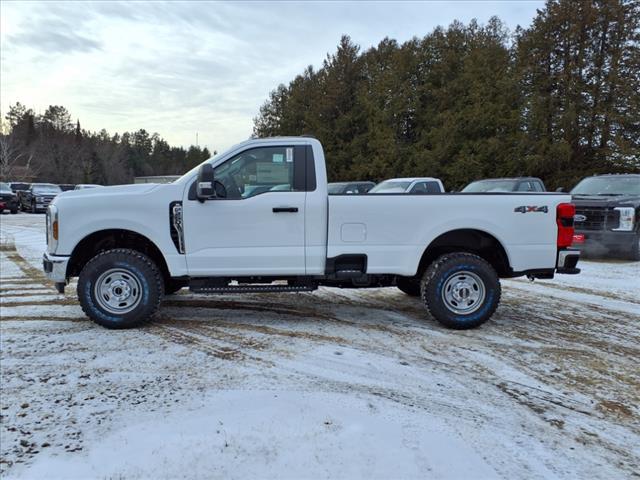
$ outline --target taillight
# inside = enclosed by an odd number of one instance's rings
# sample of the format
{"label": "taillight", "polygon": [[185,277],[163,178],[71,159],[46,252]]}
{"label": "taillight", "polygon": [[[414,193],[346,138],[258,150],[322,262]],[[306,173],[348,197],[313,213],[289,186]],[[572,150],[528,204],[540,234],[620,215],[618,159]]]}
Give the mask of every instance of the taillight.
{"label": "taillight", "polygon": [[557,242],[558,247],[563,248],[571,246],[573,240],[574,230],[574,225],[575,205],[568,203],[562,203],[557,206],[557,223],[558,227]]}

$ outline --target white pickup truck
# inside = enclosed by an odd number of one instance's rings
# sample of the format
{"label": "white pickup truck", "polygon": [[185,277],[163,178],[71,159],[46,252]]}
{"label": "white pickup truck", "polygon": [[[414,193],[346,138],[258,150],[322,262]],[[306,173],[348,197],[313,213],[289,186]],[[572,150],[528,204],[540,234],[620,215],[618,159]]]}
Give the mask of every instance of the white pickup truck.
{"label": "white pickup truck", "polygon": [[462,329],[475,327],[489,319],[497,307],[501,292],[499,279],[520,276],[552,278],[555,272],[575,274],[580,251],[571,249],[574,209],[568,194],[532,193],[328,195],[324,153],[319,141],[304,136],[248,140],[207,161],[170,184],[126,185],[66,192],[56,197],[47,212],[47,249],[43,261],[44,271],[62,293],[70,277],[78,277],[77,293],[84,312],[98,324],[111,328],[133,327],[153,316],[165,296],[187,286],[196,293],[285,292],[311,291],[322,285],[345,288],[396,287],[411,296],[419,296],[432,316],[448,327]]}

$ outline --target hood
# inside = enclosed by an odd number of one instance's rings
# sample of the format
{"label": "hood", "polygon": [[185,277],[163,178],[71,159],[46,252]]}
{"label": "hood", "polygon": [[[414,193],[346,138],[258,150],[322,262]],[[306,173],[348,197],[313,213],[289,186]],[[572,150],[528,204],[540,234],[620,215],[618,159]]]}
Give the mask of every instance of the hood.
{"label": "hood", "polygon": [[103,196],[107,197],[111,195],[136,194],[145,194],[153,190],[159,186],[159,184],[143,183],[145,184],[133,184],[125,185],[109,186],[98,188],[90,188],[78,190],[70,190],[58,194],[58,198],[64,198],[66,199],[77,198],[96,197]]}
{"label": "hood", "polygon": [[572,195],[572,202],[578,207],[611,207],[611,208],[622,205],[627,205],[640,206],[640,196],[636,195],[620,195],[616,196],[600,195]]}

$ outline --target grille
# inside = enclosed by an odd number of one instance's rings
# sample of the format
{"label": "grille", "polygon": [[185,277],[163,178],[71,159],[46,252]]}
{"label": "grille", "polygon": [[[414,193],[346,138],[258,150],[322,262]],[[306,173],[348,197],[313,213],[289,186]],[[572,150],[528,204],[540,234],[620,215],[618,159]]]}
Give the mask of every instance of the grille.
{"label": "grille", "polygon": [[601,207],[576,207],[576,216],[581,215],[586,217],[586,221],[576,221],[574,225],[577,230],[606,230],[619,227],[619,212],[611,208]]}

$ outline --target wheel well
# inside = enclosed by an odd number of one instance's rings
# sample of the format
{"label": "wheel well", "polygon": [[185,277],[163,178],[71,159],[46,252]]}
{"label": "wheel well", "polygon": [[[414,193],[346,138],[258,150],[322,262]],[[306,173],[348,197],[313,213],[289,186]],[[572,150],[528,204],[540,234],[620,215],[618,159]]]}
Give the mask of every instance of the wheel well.
{"label": "wheel well", "polygon": [[67,277],[71,277],[78,276],[85,264],[98,253],[115,248],[128,248],[143,253],[153,260],[161,271],[165,280],[170,279],[170,274],[165,260],[159,248],[150,240],[146,237],[133,231],[116,229],[110,229],[92,233],[79,242],[74,249],[71,255],[67,268]]}
{"label": "wheel well", "polygon": [[500,277],[506,277],[510,275],[511,270],[506,252],[501,244],[495,237],[481,230],[469,229],[460,229],[447,232],[434,239],[424,252],[419,263],[418,276],[437,258],[443,254],[457,252],[467,252],[476,254],[492,265]]}

